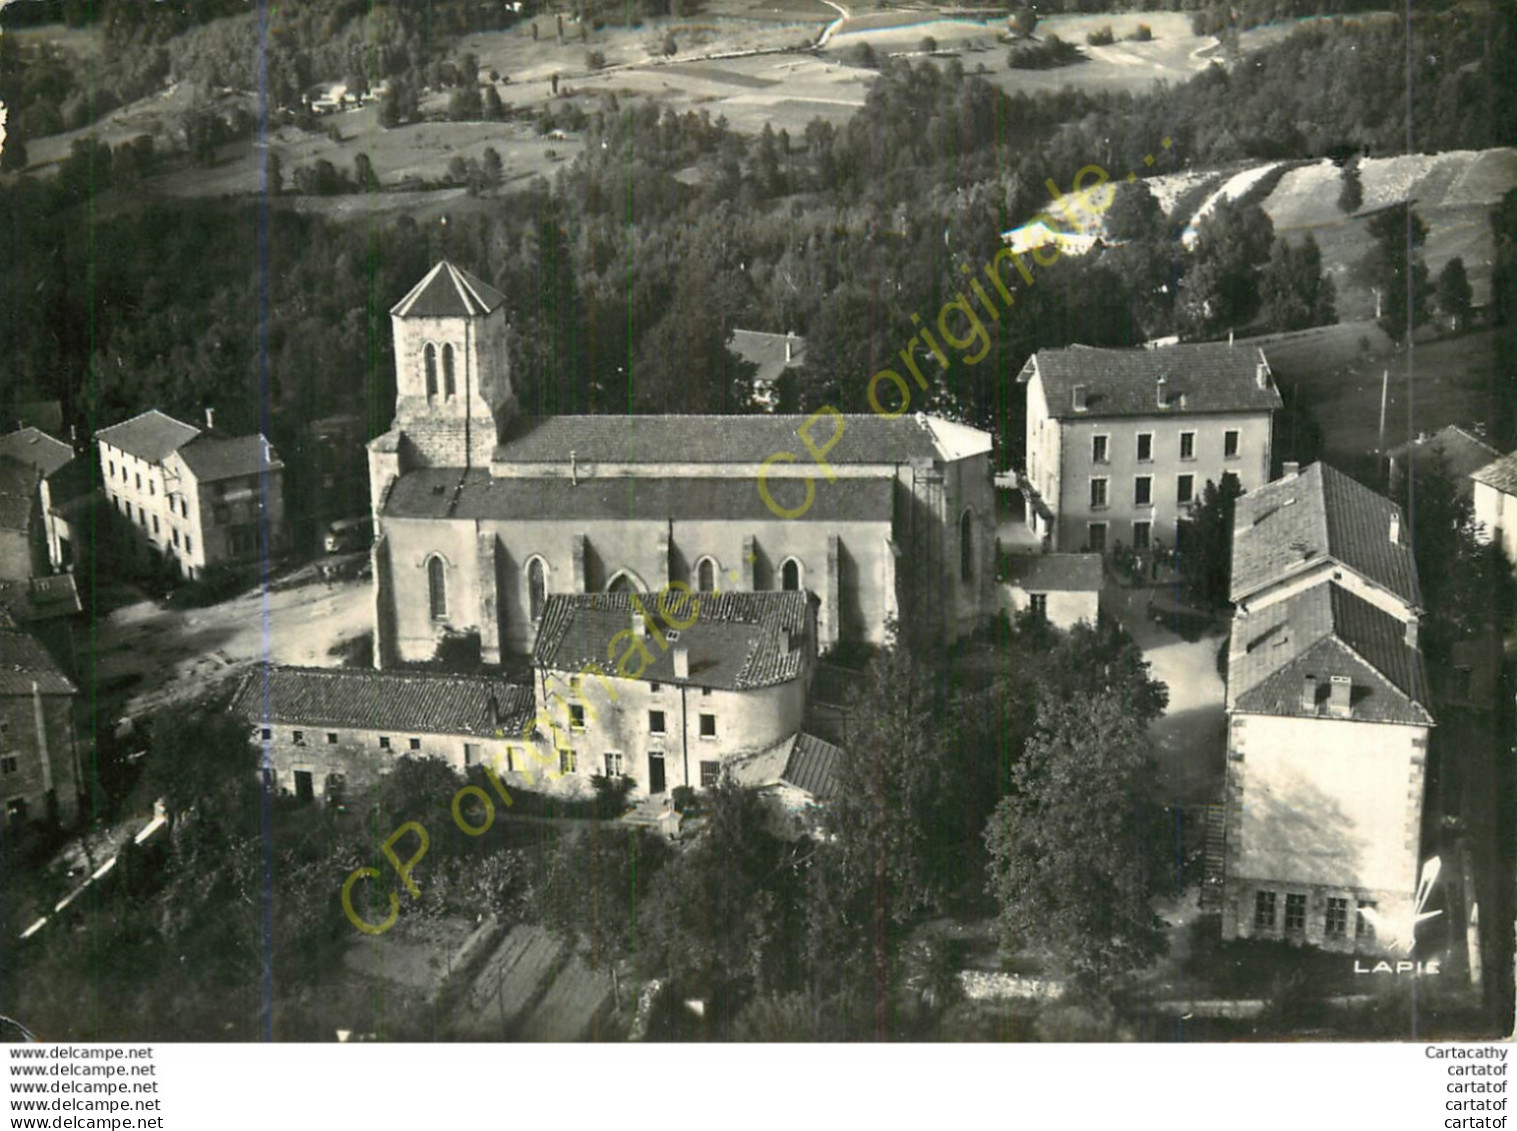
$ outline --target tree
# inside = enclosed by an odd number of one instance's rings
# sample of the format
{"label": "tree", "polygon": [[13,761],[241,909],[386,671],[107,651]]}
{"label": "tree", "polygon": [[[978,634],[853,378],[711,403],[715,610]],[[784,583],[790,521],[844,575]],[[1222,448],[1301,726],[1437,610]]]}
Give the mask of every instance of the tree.
{"label": "tree", "polygon": [[1337,204],[1340,210],[1347,214],[1352,214],[1362,206],[1363,200],[1362,182],[1357,159],[1351,159],[1343,168],[1341,189]]}
{"label": "tree", "polygon": [[13,127],[7,133],[0,151],[0,172],[18,172],[26,167],[28,160],[26,144],[18,129]]}
{"label": "tree", "polygon": [[1424,243],[1429,229],[1406,201],[1377,212],[1368,222],[1368,228],[1376,243],[1364,262],[1364,269],[1372,284],[1382,296],[1379,325],[1393,340],[1401,341],[1428,319],[1428,269],[1415,252]]}
{"label": "tree", "polygon": [[1261,282],[1262,317],[1273,331],[1289,331],[1336,323],[1335,287],[1331,277],[1323,272],[1320,250],[1312,234],[1308,233],[1298,248],[1283,238],[1276,240],[1270,259],[1264,270]]}
{"label": "tree", "polygon": [[477,81],[468,81],[456,88],[450,96],[448,110],[449,119],[453,121],[473,121],[481,119],[484,115],[484,101],[482,91]]}
{"label": "tree", "polygon": [[621,957],[636,952],[636,911],[648,898],[654,882],[669,855],[667,844],[659,837],[642,830],[609,824],[588,827],[577,836],[563,839],[549,859],[546,874],[539,888],[544,923],[577,942],[594,968],[604,968]]}
{"label": "tree", "polygon": [[504,177],[503,161],[498,151],[493,147],[487,147],[482,154],[482,171],[486,187],[494,188],[500,185]]}
{"label": "tree", "polygon": [[1019,5],[1013,9],[1009,21],[1010,27],[1013,33],[1024,39],[1032,37],[1034,31],[1038,21],[1037,13],[1031,3]]}
{"label": "tree", "polygon": [[1440,309],[1452,319],[1454,329],[1461,329],[1467,322],[1471,311],[1472,291],[1462,257],[1453,257],[1448,262],[1438,276],[1438,301]]}
{"label": "tree", "polygon": [[260,757],[242,721],[205,702],[167,709],[153,716],[150,727],[151,743],[142,781],[150,799],[163,798],[171,815],[194,808],[207,818],[237,808],[237,802],[255,783]]}
{"label": "tree", "polygon": [[488,121],[503,121],[505,117],[505,108],[499,93],[492,83],[484,88],[484,114]]}
{"label": "tree", "polygon": [[378,115],[381,126],[388,129],[413,121],[417,115],[419,106],[415,87],[409,76],[391,76],[388,86],[381,98]]}
{"label": "tree", "polygon": [[1078,701],[1053,702],[1039,709],[1038,731],[1012,770],[1013,792],[1000,802],[983,835],[991,857],[987,889],[1000,906],[999,924],[1004,934],[1025,946],[1048,952],[1083,989],[1099,991],[1112,990],[1123,976],[1147,966],[1164,948],[1162,925],[1150,908],[1156,808],[1146,795],[1152,773],[1146,729],[1114,695],[1102,694]]}
{"label": "tree", "polygon": [[1274,239],[1272,222],[1258,205],[1240,205],[1230,199],[1219,202],[1198,225],[1193,265],[1182,282],[1178,316],[1183,331],[1188,337],[1203,338],[1246,325],[1256,312],[1260,303],[1258,267],[1268,260]]}
{"label": "tree", "polygon": [[284,189],[283,165],[279,155],[270,148],[267,152],[265,164],[265,185],[268,195],[279,195]]}
{"label": "tree", "polygon": [[1239,479],[1231,472],[1225,472],[1219,485],[1208,479],[1198,502],[1193,503],[1189,514],[1184,520],[1181,550],[1181,569],[1199,599],[1212,607],[1223,607],[1229,600],[1233,521],[1237,500],[1243,493]]}
{"label": "tree", "polygon": [[366,153],[360,152],[354,157],[354,181],[360,191],[367,192],[379,191],[380,183],[374,170],[370,159]]}
{"label": "tree", "polygon": [[1117,185],[1114,199],[1105,216],[1106,234],[1113,240],[1124,241],[1152,239],[1160,233],[1165,219],[1162,210],[1148,185],[1141,181]]}

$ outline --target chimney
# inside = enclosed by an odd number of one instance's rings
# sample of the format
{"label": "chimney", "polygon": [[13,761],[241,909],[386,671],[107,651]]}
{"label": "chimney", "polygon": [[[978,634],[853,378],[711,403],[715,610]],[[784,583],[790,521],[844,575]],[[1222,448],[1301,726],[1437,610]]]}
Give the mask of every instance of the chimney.
{"label": "chimney", "polygon": [[1351,714],[1351,702],[1352,682],[1349,676],[1333,675],[1331,679],[1330,686],[1329,712],[1333,717],[1348,718]]}
{"label": "chimney", "polygon": [[787,333],[785,341],[785,360],[787,365],[792,363],[794,358],[794,338],[793,333]]}
{"label": "chimney", "polygon": [[1418,647],[1419,632],[1419,620],[1414,617],[1405,623],[1405,642],[1408,647],[1415,649]]}
{"label": "chimney", "polygon": [[1315,714],[1317,707],[1317,698],[1318,686],[1315,677],[1311,675],[1306,675],[1303,680],[1301,700],[1301,708],[1309,713]]}
{"label": "chimney", "polygon": [[648,634],[646,622],[646,618],[643,612],[635,608],[632,614],[632,631],[634,638],[640,640],[646,638]]}
{"label": "chimney", "polygon": [[1075,384],[1072,390],[1072,403],[1073,411],[1078,412],[1086,412],[1088,407],[1087,394],[1087,386],[1084,384]]}
{"label": "chimney", "polygon": [[1389,541],[1394,544],[1399,544],[1400,526],[1401,517],[1398,510],[1393,509],[1391,512],[1388,529]]}
{"label": "chimney", "polygon": [[1262,390],[1269,388],[1269,380],[1270,372],[1267,364],[1261,361],[1256,367],[1256,380],[1258,388]]}
{"label": "chimney", "polygon": [[206,430],[210,431],[214,431],[214,408],[210,407],[206,407],[205,412],[206,426]]}
{"label": "chimney", "polygon": [[1299,461],[1285,461],[1283,464],[1283,478],[1292,478],[1299,474],[1300,466]]}
{"label": "chimney", "polygon": [[674,645],[673,652],[673,659],[674,675],[676,679],[689,680],[689,646],[681,642]]}
{"label": "chimney", "polygon": [[1156,399],[1158,408],[1164,408],[1168,407],[1166,391],[1167,378],[1162,375],[1157,378],[1156,387]]}

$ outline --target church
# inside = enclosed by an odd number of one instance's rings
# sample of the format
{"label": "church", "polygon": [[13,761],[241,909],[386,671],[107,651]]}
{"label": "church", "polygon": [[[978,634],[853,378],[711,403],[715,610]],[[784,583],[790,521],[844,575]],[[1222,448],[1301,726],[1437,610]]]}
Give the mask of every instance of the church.
{"label": "church", "polygon": [[391,311],[398,374],[394,425],[367,445],[374,519],[375,665],[382,668],[432,660],[447,635],[477,633],[484,662],[531,653],[552,595],[650,593],[683,586],[702,592],[808,591],[816,603],[816,645],[823,654],[844,644],[882,644],[893,621],[911,641],[954,642],[985,623],[995,612],[995,518],[990,435],[964,425],[925,415],[844,415],[828,409],[805,416],[521,416],[508,353],[510,326],[504,295],[445,260],[434,267]]}

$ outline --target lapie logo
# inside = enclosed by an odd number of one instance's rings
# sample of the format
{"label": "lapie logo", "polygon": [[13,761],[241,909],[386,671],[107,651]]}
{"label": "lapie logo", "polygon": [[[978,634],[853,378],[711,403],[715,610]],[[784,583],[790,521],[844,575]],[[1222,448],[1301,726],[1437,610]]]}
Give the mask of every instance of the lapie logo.
{"label": "lapie logo", "polygon": [[[1442,915],[1442,910],[1425,911],[1425,907],[1441,869],[1441,858],[1433,857],[1424,863],[1413,905],[1406,914],[1392,917],[1381,913],[1373,907],[1361,908],[1359,913],[1373,926],[1377,934],[1393,949],[1399,949],[1409,957],[1413,952],[1416,944],[1416,929],[1423,922]],[[1423,963],[1403,959],[1393,963],[1383,960],[1369,968],[1356,958],[1354,968],[1355,974],[1382,973],[1400,974],[1404,973],[1434,975],[1440,973],[1440,961],[1436,958]]]}

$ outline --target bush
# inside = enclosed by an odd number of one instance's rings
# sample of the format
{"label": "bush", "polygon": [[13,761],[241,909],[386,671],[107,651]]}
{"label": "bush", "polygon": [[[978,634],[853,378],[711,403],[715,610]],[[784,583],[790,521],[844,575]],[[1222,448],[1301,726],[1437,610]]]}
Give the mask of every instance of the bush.
{"label": "bush", "polygon": [[1030,41],[1013,47],[1008,56],[1008,66],[1013,69],[1054,69],[1083,61],[1084,57],[1078,47],[1051,34],[1041,42]]}
{"label": "bush", "polygon": [[861,42],[850,52],[852,64],[859,67],[877,69],[879,65],[877,56],[872,46],[866,42]]}
{"label": "bush", "polygon": [[1105,46],[1112,45],[1115,41],[1115,36],[1111,25],[1106,25],[1089,33],[1086,38],[1089,46]]}
{"label": "bush", "polygon": [[677,54],[679,50],[677,40],[672,30],[665,35],[662,47],[662,53],[666,56],[673,56]]}
{"label": "bush", "polygon": [[633,779],[624,775],[610,776],[597,774],[592,776],[591,782],[596,794],[595,803],[595,816],[602,819],[616,819],[628,810],[627,796],[634,786]]}
{"label": "bush", "polygon": [[935,38],[929,35],[923,37],[919,43],[919,51],[930,54],[937,50],[938,44]]}
{"label": "bush", "polygon": [[1153,37],[1152,31],[1149,25],[1145,24],[1138,24],[1132,33],[1127,37],[1130,41],[1141,42],[1147,42],[1152,41]]}
{"label": "bush", "polygon": [[606,65],[606,60],[604,52],[598,49],[593,49],[586,52],[585,60],[587,68],[592,71],[597,71],[603,69]]}

